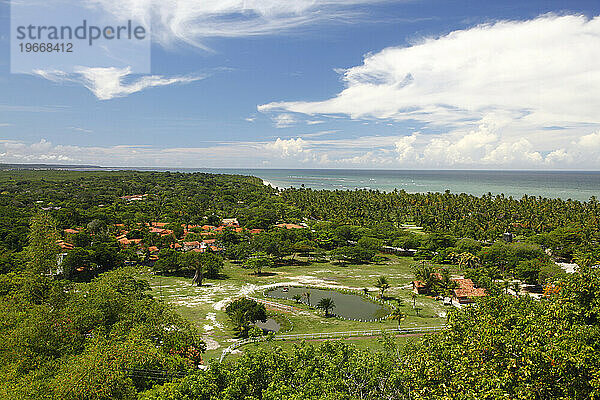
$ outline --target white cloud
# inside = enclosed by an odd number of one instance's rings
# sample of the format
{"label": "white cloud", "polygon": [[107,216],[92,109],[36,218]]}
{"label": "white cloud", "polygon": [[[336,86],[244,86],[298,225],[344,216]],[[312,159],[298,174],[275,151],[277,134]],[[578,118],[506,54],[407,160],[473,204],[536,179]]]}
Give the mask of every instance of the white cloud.
{"label": "white cloud", "polygon": [[277,138],[275,142],[265,144],[265,149],[275,153],[281,157],[288,157],[292,156],[297,155],[306,151],[306,141],[301,138],[293,139],[282,140],[281,138]]}
{"label": "white cloud", "polygon": [[53,71],[35,70],[34,73],[46,79],[59,83],[70,82],[81,83],[87,88],[100,100],[108,100],[119,97],[123,97],[143,90],[148,88],[171,85],[181,83],[190,83],[204,78],[206,76],[182,76],[166,77],[155,75],[143,76],[135,80],[126,81],[126,79],[131,72],[131,68],[99,68],[79,67],[74,74],[70,74],[60,71]]}
{"label": "white cloud", "polygon": [[262,35],[277,34],[308,25],[323,22],[329,23],[336,22],[348,23],[361,16],[358,12],[351,10],[352,6],[382,2],[382,0],[296,0],[292,1],[268,0],[123,0],[117,2],[111,0],[86,0],[88,5],[101,8],[121,20],[136,18],[147,22],[152,21],[153,34],[158,42],[167,46],[178,40],[200,48],[208,49],[204,39],[214,37],[244,37]]}
{"label": "white cloud", "polygon": [[558,149],[551,152],[545,157],[545,161],[547,164],[554,165],[568,164],[568,163],[572,162],[572,159],[565,149]]}
{"label": "white cloud", "polygon": [[[600,47],[600,17],[545,15],[528,21],[502,21],[453,32],[442,37],[421,39],[409,46],[388,48],[365,57],[363,64],[343,71],[344,89],[336,96],[327,100],[314,102],[275,102],[258,106],[260,112],[302,113],[308,115],[345,115],[354,119],[394,121],[415,121],[445,133],[419,136],[419,146],[412,137],[397,140],[396,154],[401,162],[420,160],[423,165],[507,166],[567,163],[574,157],[575,147],[595,146],[599,138],[590,133],[600,130]],[[600,161],[594,158],[591,165],[600,169]],[[571,139],[579,145],[564,146]]]}
{"label": "white cloud", "polygon": [[577,144],[583,149],[595,151],[598,151],[600,148],[600,132],[596,132],[596,133],[589,134],[581,137],[578,142]]}
{"label": "white cloud", "polygon": [[508,165],[512,164],[516,161],[527,164],[531,163],[535,165],[540,163],[543,159],[540,153],[533,150],[531,143],[525,138],[521,138],[520,140],[512,142],[505,142],[500,144],[483,157],[482,162],[489,163],[495,165]]}
{"label": "white cloud", "polygon": [[412,145],[416,142],[418,134],[414,134],[412,135],[403,137],[396,142],[395,145],[396,152],[398,153],[398,160],[402,162],[403,161],[407,161],[412,158],[416,157],[415,149]]}
{"label": "white cloud", "polygon": [[77,132],[89,134],[94,132],[93,131],[89,129],[82,128],[80,127],[71,126],[67,128],[69,129]]}
{"label": "white cloud", "polygon": [[272,119],[275,124],[276,129],[277,128],[286,128],[294,125],[298,122],[295,117],[291,114],[286,113],[282,113],[282,114],[275,115]]}
{"label": "white cloud", "polygon": [[44,139],[31,144],[13,140],[0,140],[0,162],[10,163],[27,162],[67,162],[77,164],[91,164],[109,166],[200,167],[232,167],[245,168],[269,166],[275,168],[292,168],[301,165],[314,168],[340,167],[385,168],[523,168],[542,169],[553,168],[600,169],[600,131],[571,142],[562,143],[562,147],[545,152],[537,151],[529,140],[524,138],[503,141],[493,133],[479,129],[449,136],[444,134],[430,135],[419,133],[403,136],[375,136],[335,139],[306,138],[300,137],[270,141],[242,142],[219,142],[201,147],[183,147],[161,148],[149,145],[81,146],[54,144]]}
{"label": "white cloud", "polygon": [[583,16],[567,16],[559,17],[550,15],[527,21],[507,21],[454,32],[439,38],[426,39],[411,46],[388,48],[378,53],[366,56],[363,65],[345,70],[343,78],[347,88],[334,98],[319,102],[286,102],[263,105],[260,110],[281,109],[310,114],[343,113],[355,118],[370,117],[402,120],[409,119],[442,124],[460,124],[464,118],[478,119],[490,110],[514,113],[533,122],[544,122],[549,125],[553,124],[598,122],[597,108],[600,98],[594,95],[600,86],[600,53],[591,49],[598,49],[600,32],[600,16],[590,20]]}

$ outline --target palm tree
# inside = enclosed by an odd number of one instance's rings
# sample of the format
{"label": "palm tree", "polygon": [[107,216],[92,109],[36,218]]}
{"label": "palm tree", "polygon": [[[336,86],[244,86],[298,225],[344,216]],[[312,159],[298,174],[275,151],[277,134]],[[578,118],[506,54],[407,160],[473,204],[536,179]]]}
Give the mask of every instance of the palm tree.
{"label": "palm tree", "polygon": [[296,294],[292,297],[293,299],[293,301],[294,299],[296,303],[299,303],[301,299],[301,295],[300,294]]}
{"label": "palm tree", "polygon": [[464,253],[459,254],[458,263],[459,267],[464,268],[473,268],[480,264],[480,259],[476,256],[468,252],[464,252]]}
{"label": "palm tree", "polygon": [[398,307],[397,307],[388,315],[387,319],[392,320],[394,320],[398,321],[398,329],[400,329],[400,323],[406,318],[406,314]]}
{"label": "palm tree", "polygon": [[442,269],[440,274],[441,278],[438,283],[440,290],[435,291],[445,296],[450,296],[453,292],[453,291],[458,285],[456,281],[452,280],[450,273],[447,268]]}
{"label": "palm tree", "polygon": [[307,304],[310,306],[311,305],[310,301],[310,297],[311,295],[310,291],[307,291],[302,294],[306,297],[307,300]]}
{"label": "palm tree", "polygon": [[381,298],[385,297],[384,296],[384,292],[390,287],[390,285],[386,277],[384,276],[380,276],[377,280],[375,285],[378,289],[379,287]]}
{"label": "palm tree", "polygon": [[438,281],[436,273],[434,268],[429,265],[423,263],[421,266],[417,266],[414,271],[416,279],[422,282],[425,287],[427,293],[429,293],[434,287]]}
{"label": "palm tree", "polygon": [[336,307],[335,306],[335,302],[330,298],[322,298],[318,303],[316,306],[318,308],[324,310],[325,314],[325,318],[329,316],[329,310],[331,310]]}
{"label": "palm tree", "polygon": [[413,292],[412,291],[411,296],[413,303],[413,310],[416,306],[416,300],[417,294]]}

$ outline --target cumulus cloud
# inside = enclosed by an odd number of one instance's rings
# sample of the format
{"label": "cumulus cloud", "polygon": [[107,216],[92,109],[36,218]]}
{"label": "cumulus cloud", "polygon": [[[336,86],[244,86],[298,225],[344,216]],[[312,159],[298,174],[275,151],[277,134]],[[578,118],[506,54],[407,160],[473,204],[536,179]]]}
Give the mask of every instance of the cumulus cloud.
{"label": "cumulus cloud", "polygon": [[547,152],[537,151],[527,138],[502,140],[493,132],[489,132],[483,127],[479,130],[467,131],[462,134],[454,134],[451,141],[446,134],[426,135],[420,133],[392,136],[368,136],[351,139],[345,138],[322,139],[317,137],[306,138],[300,137],[270,141],[216,143],[200,147],[178,147],[162,148],[146,145],[82,146],[54,144],[44,139],[30,144],[12,140],[0,140],[0,162],[8,163],[31,162],[52,162],[114,166],[195,167],[261,167],[267,165],[271,167],[290,168],[300,165],[312,167],[341,167],[424,168],[530,168],[534,169],[557,168],[598,169],[600,159],[600,131],[563,144],[562,148]]}
{"label": "cumulus cloud", "polygon": [[308,114],[347,114],[354,118],[369,117],[403,120],[407,119],[439,124],[460,124],[467,119],[479,119],[490,110],[499,110],[535,122],[543,122],[547,125],[598,122],[597,110],[600,100],[596,94],[600,86],[600,52],[592,50],[599,48],[600,17],[589,20],[583,16],[557,16],[549,15],[527,21],[503,21],[454,32],[442,37],[425,39],[410,46],[388,48],[378,53],[366,56],[362,65],[345,70],[343,76],[346,88],[334,98],[318,102],[290,102],[272,103],[261,106],[261,110],[281,109]]}
{"label": "cumulus cloud", "polygon": [[307,143],[302,138],[290,139],[284,140],[286,139],[277,138],[275,142],[265,144],[265,149],[274,153],[281,157],[288,157],[300,154],[308,150],[306,149]]}
{"label": "cumulus cloud", "polygon": [[362,15],[351,9],[356,5],[377,3],[383,0],[296,0],[292,1],[270,0],[207,0],[203,1],[191,0],[123,0],[116,2],[109,0],[85,0],[89,6],[99,8],[120,19],[135,18],[152,24],[154,38],[165,47],[179,41],[204,49],[208,49],[204,39],[214,37],[242,37],[277,34],[304,26],[324,22],[330,23],[335,21],[347,23]]}
{"label": "cumulus cloud", "polygon": [[55,71],[35,70],[34,73],[46,79],[59,83],[70,82],[81,83],[87,88],[100,100],[109,100],[114,98],[123,97],[143,90],[148,88],[178,84],[183,84],[193,82],[205,78],[205,76],[181,76],[167,77],[156,75],[143,76],[137,79],[127,79],[131,72],[131,68],[124,68],[104,67],[100,68],[80,67],[72,74],[61,71]]}
{"label": "cumulus cloud", "polygon": [[[403,47],[391,47],[365,57],[363,64],[341,71],[345,88],[333,98],[314,102],[274,102],[257,107],[262,112],[302,113],[308,115],[345,115],[354,119],[371,119],[391,121],[413,121],[444,134],[419,135],[419,144],[413,135],[396,140],[395,151],[400,162],[417,162],[420,158],[432,165],[513,165],[550,165],[571,160],[583,148],[597,145],[597,137],[592,133],[600,129],[600,50],[600,17],[590,18],[578,15],[545,15],[528,21],[500,21],[450,33],[441,37],[425,38]],[[565,147],[564,142],[572,140],[572,144]],[[594,167],[600,168],[597,158]]]}
{"label": "cumulus cloud", "polygon": [[413,134],[413,135],[400,138],[395,144],[395,149],[398,154],[398,160],[402,162],[402,161],[406,161],[416,156],[415,148],[413,146],[417,139],[417,134]]}

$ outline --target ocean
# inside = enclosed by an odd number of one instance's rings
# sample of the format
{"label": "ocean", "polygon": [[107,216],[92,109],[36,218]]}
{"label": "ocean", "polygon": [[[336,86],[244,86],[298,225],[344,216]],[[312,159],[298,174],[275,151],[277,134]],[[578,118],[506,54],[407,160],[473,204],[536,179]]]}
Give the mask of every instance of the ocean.
{"label": "ocean", "polygon": [[261,178],[265,183],[279,188],[302,187],[316,189],[339,190],[374,189],[383,191],[404,190],[409,193],[424,192],[443,192],[447,190],[453,193],[464,193],[480,196],[487,193],[498,194],[520,198],[524,195],[587,201],[593,196],[600,197],[600,172],[570,171],[473,171],[445,170],[353,170],[331,169],[183,169],[135,168],[141,170],[224,173],[250,175]]}

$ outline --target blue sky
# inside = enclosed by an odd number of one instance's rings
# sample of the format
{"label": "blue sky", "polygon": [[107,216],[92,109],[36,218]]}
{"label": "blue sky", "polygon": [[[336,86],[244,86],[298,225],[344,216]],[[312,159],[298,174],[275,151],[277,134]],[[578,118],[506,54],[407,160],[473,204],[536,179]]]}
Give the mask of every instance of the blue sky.
{"label": "blue sky", "polygon": [[[600,103],[600,5],[597,1],[451,1],[435,0],[387,1],[298,1],[290,11],[288,2],[271,0],[217,2],[182,0],[129,0],[117,3],[106,0],[89,0],[89,4],[120,16],[134,11],[153,20],[152,71],[150,79],[120,71],[87,70],[79,74],[36,73],[11,75],[9,57],[10,4],[0,1],[0,162],[82,163],[109,166],[350,168],[600,169],[600,117],[596,111]],[[238,8],[244,8],[245,21],[239,20]]]}

